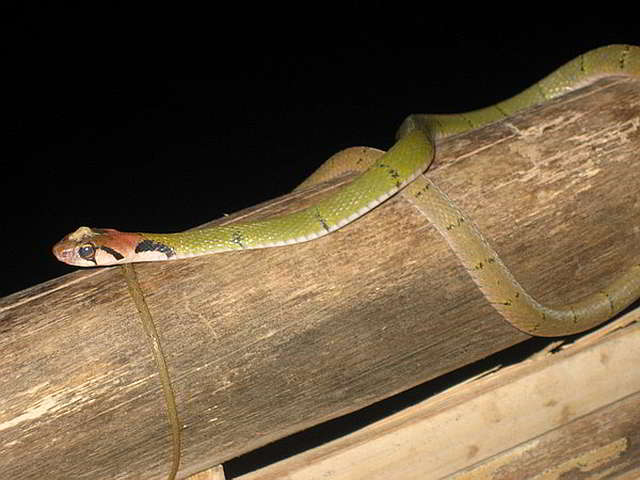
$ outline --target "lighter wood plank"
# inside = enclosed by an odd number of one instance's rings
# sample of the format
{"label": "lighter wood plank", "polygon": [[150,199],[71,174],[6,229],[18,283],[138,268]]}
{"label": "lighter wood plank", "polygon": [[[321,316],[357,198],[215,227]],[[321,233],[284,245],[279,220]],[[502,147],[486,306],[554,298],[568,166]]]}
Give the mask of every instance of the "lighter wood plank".
{"label": "lighter wood plank", "polygon": [[187,480],[225,480],[225,475],[224,470],[222,464],[217,466],[206,470],[207,471],[200,472],[191,476],[189,476]]}
{"label": "lighter wood plank", "polygon": [[[611,327],[606,330],[610,335],[598,333],[557,353],[548,353],[458,386],[345,437],[237,478],[237,480],[334,480],[441,479],[462,480],[551,479],[574,470],[596,472],[612,470],[619,461],[619,470],[627,470],[640,465],[640,418],[636,415],[640,404],[640,369],[634,368],[640,360],[640,310],[636,310],[620,320],[614,327],[636,323],[613,333]],[[619,430],[608,440],[598,429],[566,426],[607,406],[633,426],[621,434]],[[606,418],[598,422],[587,420],[592,425],[606,425]],[[567,448],[566,442],[582,448]],[[591,441],[595,439],[602,444],[595,447]],[[557,432],[562,426],[570,430]],[[612,430],[617,424],[610,419]]]}

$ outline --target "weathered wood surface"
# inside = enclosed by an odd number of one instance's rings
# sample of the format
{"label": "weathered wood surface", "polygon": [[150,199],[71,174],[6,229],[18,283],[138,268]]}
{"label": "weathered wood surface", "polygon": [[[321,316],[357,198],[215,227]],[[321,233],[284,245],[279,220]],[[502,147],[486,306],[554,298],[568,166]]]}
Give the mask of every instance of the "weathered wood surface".
{"label": "weathered wood surface", "polygon": [[632,368],[640,359],[640,309],[636,309],[617,321],[558,351],[540,352],[523,362],[482,375],[369,425],[355,432],[242,476],[236,480],[384,480],[388,479],[421,480],[449,479],[454,480],[575,479],[592,478],[614,478],[640,468],[640,369]]}
{"label": "weathered wood surface", "polygon": [[[362,407],[529,338],[508,325],[487,304],[439,235],[400,194],[358,222],[317,241],[290,247],[215,255],[182,261],[141,265],[136,269],[163,342],[184,427],[182,477],[191,474],[296,431]],[[626,266],[640,257],[640,167],[640,87],[631,80],[610,79],[487,128],[443,142],[439,147],[438,162],[428,173],[479,225],[523,284],[539,299],[551,303],[571,301],[608,283]],[[170,440],[158,376],[120,271],[116,268],[79,271],[2,299],[0,309],[0,478],[36,479],[46,472],[51,479],[164,478],[168,469]],[[293,196],[298,204],[311,193]],[[289,205],[280,201],[273,207],[276,211]],[[274,211],[260,206],[260,215]]]}
{"label": "weathered wood surface", "polygon": [[191,476],[189,476],[187,480],[225,480],[225,475],[224,470],[222,465],[218,465],[202,472],[197,473]]}

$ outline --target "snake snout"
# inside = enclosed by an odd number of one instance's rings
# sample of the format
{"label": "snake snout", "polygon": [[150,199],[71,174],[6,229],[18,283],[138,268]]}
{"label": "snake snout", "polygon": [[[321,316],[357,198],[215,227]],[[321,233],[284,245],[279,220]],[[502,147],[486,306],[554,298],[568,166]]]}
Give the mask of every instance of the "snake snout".
{"label": "snake snout", "polygon": [[59,242],[52,247],[52,252],[55,257],[59,260],[65,263],[69,263],[73,256],[73,249],[66,245],[62,244],[62,242]]}

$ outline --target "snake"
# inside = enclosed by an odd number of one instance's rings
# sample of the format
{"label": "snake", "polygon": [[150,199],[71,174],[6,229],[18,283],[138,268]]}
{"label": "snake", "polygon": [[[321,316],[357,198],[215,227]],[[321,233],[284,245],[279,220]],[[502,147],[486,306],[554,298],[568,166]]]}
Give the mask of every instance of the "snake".
{"label": "snake", "polygon": [[609,285],[573,304],[557,307],[542,305],[523,288],[475,224],[424,173],[435,159],[435,145],[438,140],[496,122],[527,108],[540,104],[593,83],[600,78],[615,76],[640,77],[640,47],[629,45],[611,45],[589,51],[570,61],[519,94],[489,107],[458,114],[416,114],[408,116],[398,130],[397,141],[387,152],[365,147],[346,149],[332,156],[294,190],[301,190],[350,172],[359,172],[357,178],[315,204],[292,213],[256,221],[240,221],[177,233],[135,233],[106,228],[79,227],[53,246],[53,254],[58,260],[74,266],[91,267],[121,265],[132,298],[141,318],[160,374],[172,439],[172,460],[168,480],[175,480],[179,468],[181,453],[181,432],[176,403],[165,358],[153,320],[135,272],[133,263],[174,260],[229,251],[286,246],[316,239],[344,227],[366,214],[400,191],[435,227],[444,238],[485,297],[504,319],[522,332],[536,336],[553,337],[580,333],[610,319],[640,298],[640,263],[634,264]]}
{"label": "snake", "polygon": [[70,265],[96,267],[138,262],[168,261],[222,252],[285,246],[313,240],[333,232],[358,219],[403,189],[415,205],[444,237],[487,299],[506,320],[521,331],[536,336],[560,336],[581,332],[608,320],[640,297],[640,264],[633,265],[610,285],[574,304],[553,308],[539,303],[521,286],[473,222],[424,174],[434,159],[436,142],[443,138],[495,122],[524,109],[545,102],[592,83],[603,77],[620,76],[640,78],[640,47],[629,45],[611,45],[589,51],[570,61],[519,94],[491,106],[459,114],[416,114],[408,116],[399,129],[396,143],[386,152],[370,149],[366,155],[356,155],[351,148],[332,156],[295,190],[302,190],[348,171],[360,172],[354,180],[312,205],[291,213],[254,221],[241,221],[177,233],[130,233],[108,228],[81,227],[66,236],[52,248],[57,259]]}

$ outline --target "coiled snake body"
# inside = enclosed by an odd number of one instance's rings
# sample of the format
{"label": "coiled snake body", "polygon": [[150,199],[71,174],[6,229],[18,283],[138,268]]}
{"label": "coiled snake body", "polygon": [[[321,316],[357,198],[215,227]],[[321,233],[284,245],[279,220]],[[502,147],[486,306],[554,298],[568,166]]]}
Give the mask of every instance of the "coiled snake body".
{"label": "coiled snake body", "polygon": [[413,115],[407,118],[399,130],[397,143],[386,153],[368,149],[369,164],[355,163],[349,149],[333,157],[297,188],[302,188],[327,179],[346,170],[365,170],[358,178],[329,197],[312,206],[288,215],[244,223],[236,223],[180,233],[160,234],[120,232],[116,230],[82,227],[67,236],[53,247],[54,254],[60,261],[79,266],[97,266],[146,261],[164,261],[227,251],[281,246],[312,240],[336,230],[360,217],[406,186],[416,205],[442,233],[488,299],[509,322],[526,333],[542,336],[564,335],[586,330],[613,316],[640,296],[640,265],[635,265],[605,290],[597,293],[576,304],[554,309],[541,305],[523,289],[470,220],[448,200],[440,190],[422,175],[434,158],[434,142],[438,139],[499,120],[519,110],[551,99],[607,76],[627,76],[640,77],[640,47],[624,45],[613,45],[588,52],[571,61],[520,94],[490,107],[458,115]]}

